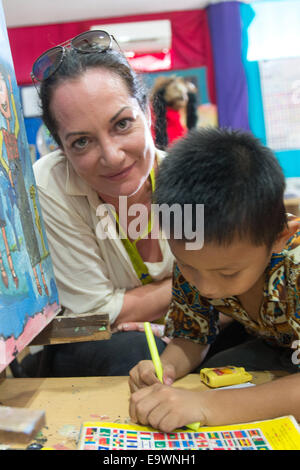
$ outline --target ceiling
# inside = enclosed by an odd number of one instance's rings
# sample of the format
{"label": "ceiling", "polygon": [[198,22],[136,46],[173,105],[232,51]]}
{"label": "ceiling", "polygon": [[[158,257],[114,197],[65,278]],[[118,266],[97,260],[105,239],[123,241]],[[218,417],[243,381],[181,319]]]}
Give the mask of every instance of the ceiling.
{"label": "ceiling", "polygon": [[213,3],[217,0],[152,0],[148,1],[138,0],[2,0],[7,27],[15,27],[44,24],[57,23],[62,23],[76,21],[87,20],[95,18],[106,18],[140,14],[158,13],[164,11],[174,11],[200,9],[206,7],[209,3]]}

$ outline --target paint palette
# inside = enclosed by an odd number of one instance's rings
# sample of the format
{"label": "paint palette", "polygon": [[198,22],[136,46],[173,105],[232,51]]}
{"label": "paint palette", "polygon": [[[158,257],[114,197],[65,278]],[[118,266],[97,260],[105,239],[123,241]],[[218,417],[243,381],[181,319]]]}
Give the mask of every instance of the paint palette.
{"label": "paint palette", "polygon": [[201,427],[198,432],[193,432],[183,429],[170,433],[164,433],[146,427],[125,425],[110,423],[87,422],[82,425],[78,447],[81,450],[209,450],[291,450],[300,448],[300,434],[298,425],[292,415],[283,418],[246,424],[212,427]]}

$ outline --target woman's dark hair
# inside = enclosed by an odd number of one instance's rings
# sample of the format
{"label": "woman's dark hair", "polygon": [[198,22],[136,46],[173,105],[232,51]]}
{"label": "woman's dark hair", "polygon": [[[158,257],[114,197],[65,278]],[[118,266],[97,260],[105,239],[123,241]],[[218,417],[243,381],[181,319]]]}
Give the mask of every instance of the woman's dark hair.
{"label": "woman's dark hair", "polygon": [[145,112],[147,107],[147,93],[141,80],[139,75],[134,71],[123,54],[113,49],[104,52],[90,53],[79,53],[72,49],[67,49],[61,64],[55,73],[41,83],[40,92],[40,97],[42,113],[42,118],[46,126],[57,143],[61,146],[61,142],[58,135],[57,125],[55,118],[51,112],[51,102],[54,90],[62,82],[78,78],[89,69],[99,69],[100,74],[102,69],[106,69],[119,76],[127,86],[129,94],[137,100],[142,110]]}
{"label": "woman's dark hair", "polygon": [[[160,165],[154,198],[157,205],[166,204],[170,207],[174,204],[180,204],[182,216],[182,231],[184,235],[184,222],[189,223],[194,232],[197,227],[195,217],[197,204],[204,204],[204,242],[214,242],[221,245],[228,245],[237,237],[249,240],[256,245],[265,245],[270,249],[278,234],[285,228],[287,221],[283,197],[285,186],[285,179],[281,168],[274,154],[249,132],[215,128],[194,129],[186,136],[173,145]],[[184,221],[184,204],[190,204],[192,208],[191,220]],[[174,238],[175,222],[171,221],[170,235]]]}

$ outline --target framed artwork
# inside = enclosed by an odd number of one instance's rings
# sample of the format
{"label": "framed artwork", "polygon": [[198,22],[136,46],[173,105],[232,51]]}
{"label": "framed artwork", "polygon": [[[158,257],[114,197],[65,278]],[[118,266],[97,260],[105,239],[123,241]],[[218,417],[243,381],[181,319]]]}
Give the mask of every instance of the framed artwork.
{"label": "framed artwork", "polygon": [[37,193],[32,167],[31,156],[26,134],[20,101],[19,90],[16,81],[2,4],[0,0],[0,373],[16,356],[54,317],[60,310],[56,285]]}

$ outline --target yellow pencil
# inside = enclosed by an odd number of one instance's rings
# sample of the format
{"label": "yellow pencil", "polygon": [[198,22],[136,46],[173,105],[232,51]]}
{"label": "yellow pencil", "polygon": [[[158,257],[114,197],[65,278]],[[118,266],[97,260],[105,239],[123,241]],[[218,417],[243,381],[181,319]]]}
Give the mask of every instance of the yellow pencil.
{"label": "yellow pencil", "polygon": [[151,326],[149,322],[145,322],[144,324],[144,328],[152,360],[155,370],[157,376],[161,383],[163,383],[163,371],[161,362],[157,347],[151,327]]}
{"label": "yellow pencil", "polygon": [[[156,374],[161,383],[163,383],[163,370],[159,354],[157,348],[157,347],[151,327],[150,323],[148,322],[144,322],[144,328],[148,344],[149,349],[154,366]],[[185,426],[189,428],[192,430],[197,431],[200,426],[200,423],[192,423]]]}

